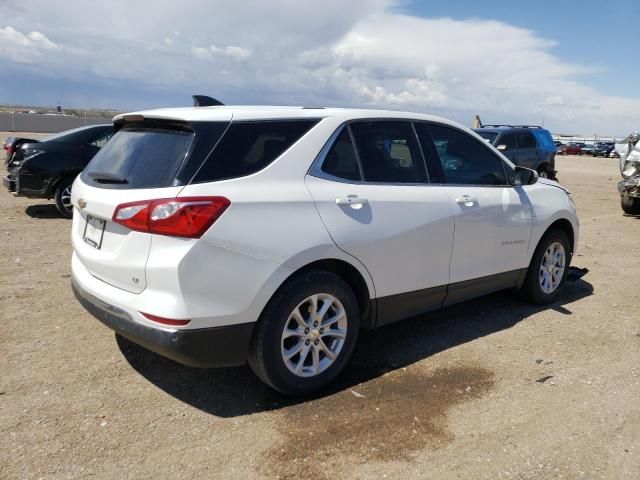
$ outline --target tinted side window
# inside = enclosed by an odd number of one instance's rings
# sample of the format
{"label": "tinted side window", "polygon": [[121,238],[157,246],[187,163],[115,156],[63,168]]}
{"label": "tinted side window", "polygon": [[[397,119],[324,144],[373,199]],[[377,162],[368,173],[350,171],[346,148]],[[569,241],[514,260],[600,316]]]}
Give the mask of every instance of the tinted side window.
{"label": "tinted side window", "polygon": [[442,169],[447,183],[457,184],[502,185],[506,184],[505,174],[502,161],[478,140],[463,132],[451,127],[439,125],[429,125],[429,130],[437,151]]}
{"label": "tinted side window", "polygon": [[534,136],[529,132],[522,132],[517,134],[519,148],[523,149],[526,148],[536,148],[537,146]]}
{"label": "tinted side window", "polygon": [[361,177],[353,145],[347,128],[343,128],[342,132],[339,135],[324,159],[321,170],[326,173],[336,177],[351,180],[360,181]]}
{"label": "tinted side window", "polygon": [[504,135],[503,135],[499,141],[499,145],[505,145],[507,150],[517,149],[519,147],[518,146],[516,138],[516,134],[512,133],[508,133]]}
{"label": "tinted side window", "polygon": [[218,144],[197,173],[193,181],[195,183],[213,181],[240,177],[252,174],[266,167],[290,147],[318,122],[318,120],[288,120],[284,121],[261,121],[232,123]]}
{"label": "tinted side window", "polygon": [[393,122],[381,121],[379,122],[364,122],[351,124],[351,130],[353,134],[365,181],[374,182],[399,183],[427,183],[426,169],[411,123],[407,122]]}

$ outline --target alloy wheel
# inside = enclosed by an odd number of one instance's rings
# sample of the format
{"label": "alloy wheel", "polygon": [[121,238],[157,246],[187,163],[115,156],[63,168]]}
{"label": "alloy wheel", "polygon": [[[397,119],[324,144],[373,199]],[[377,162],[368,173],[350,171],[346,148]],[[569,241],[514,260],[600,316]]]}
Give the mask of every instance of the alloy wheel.
{"label": "alloy wheel", "polygon": [[70,185],[66,187],[65,187],[61,195],[61,202],[65,209],[71,210],[72,206],[71,197],[71,185]]}
{"label": "alloy wheel", "polygon": [[550,294],[557,290],[561,283],[564,275],[566,260],[566,255],[564,246],[559,242],[553,242],[546,250],[541,263],[539,271],[539,283],[542,290],[545,294]]}
{"label": "alloy wheel", "polygon": [[334,296],[330,294],[321,293],[310,296],[297,305],[290,314],[283,331],[281,338],[281,353],[283,362],[292,373],[301,377],[311,377],[320,374],[332,365],[338,357],[345,343],[347,332],[347,317],[345,309],[341,302]]}

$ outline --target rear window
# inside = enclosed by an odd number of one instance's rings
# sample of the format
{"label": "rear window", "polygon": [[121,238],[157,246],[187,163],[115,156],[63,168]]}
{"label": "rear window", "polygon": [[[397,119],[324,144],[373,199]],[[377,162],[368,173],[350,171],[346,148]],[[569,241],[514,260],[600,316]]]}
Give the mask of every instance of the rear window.
{"label": "rear window", "polygon": [[83,173],[83,182],[97,186],[116,188],[158,188],[171,186],[180,167],[183,163],[188,153],[195,136],[194,132],[181,129],[134,127],[123,127],[106,144],[90,162]]}
{"label": "rear window", "polygon": [[249,175],[261,170],[270,164],[312,128],[318,121],[317,119],[309,120],[300,120],[233,122],[211,154],[204,163],[193,179],[193,183],[200,183],[235,178]]}
{"label": "rear window", "polygon": [[84,126],[51,135],[40,141],[45,142],[56,142],[80,144],[88,143],[100,134],[104,132],[113,132],[113,126],[104,126],[88,127]]}

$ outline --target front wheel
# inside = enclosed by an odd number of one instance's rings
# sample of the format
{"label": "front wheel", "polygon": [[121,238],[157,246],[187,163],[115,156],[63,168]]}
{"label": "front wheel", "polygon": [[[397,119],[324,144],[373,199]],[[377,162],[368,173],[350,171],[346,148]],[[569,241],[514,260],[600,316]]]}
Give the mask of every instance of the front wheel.
{"label": "front wheel", "polygon": [[73,179],[65,179],[60,182],[55,191],[55,201],[56,207],[58,211],[63,217],[68,218],[72,218],[73,212],[73,206],[71,202],[71,190],[73,182]]}
{"label": "front wheel", "polygon": [[360,314],[356,297],[349,285],[337,275],[322,271],[308,271],[294,278],[276,293],[263,312],[254,332],[248,360],[251,368],[258,377],[277,391],[287,395],[306,395],[319,391],[335,379],[351,357],[358,335]]}
{"label": "front wheel", "polygon": [[628,192],[625,191],[621,196],[621,206],[623,211],[627,214],[636,215],[640,215],[640,198],[637,198],[629,196]]}
{"label": "front wheel", "polygon": [[521,293],[525,299],[534,303],[544,305],[551,303],[557,298],[565,281],[571,259],[571,249],[567,235],[562,230],[554,229],[546,233],[540,241],[535,251],[526,275],[525,280],[521,288]]}

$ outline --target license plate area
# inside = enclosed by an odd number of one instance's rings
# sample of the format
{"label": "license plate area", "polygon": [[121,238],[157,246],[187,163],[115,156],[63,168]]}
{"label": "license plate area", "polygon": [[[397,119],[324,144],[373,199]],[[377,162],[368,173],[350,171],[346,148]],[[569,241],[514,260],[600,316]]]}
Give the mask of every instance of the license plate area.
{"label": "license plate area", "polygon": [[83,235],[83,240],[88,244],[92,246],[97,249],[100,249],[102,243],[106,221],[102,219],[97,218],[87,214],[85,227]]}

